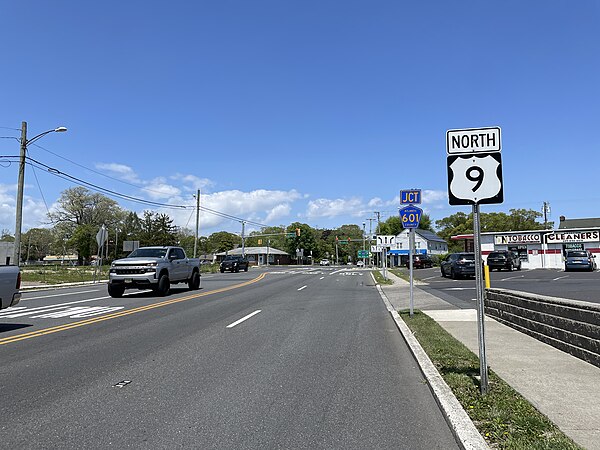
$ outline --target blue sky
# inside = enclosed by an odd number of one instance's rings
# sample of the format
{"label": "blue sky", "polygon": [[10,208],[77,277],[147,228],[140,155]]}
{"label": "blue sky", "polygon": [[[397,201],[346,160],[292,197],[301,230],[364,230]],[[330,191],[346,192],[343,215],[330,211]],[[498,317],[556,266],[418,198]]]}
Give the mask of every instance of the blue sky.
{"label": "blue sky", "polygon": [[[597,170],[600,166],[600,145],[595,136],[600,117],[600,5],[597,1],[414,2],[398,1],[157,1],[49,2],[24,0],[0,5],[2,50],[0,136],[0,155],[17,155],[20,121],[28,121],[29,137],[57,126],[67,126],[68,133],[52,133],[28,148],[30,157],[77,178],[127,195],[169,205],[195,205],[193,195],[200,187],[205,207],[263,224],[276,225],[300,221],[321,228],[364,222],[380,210],[382,219],[398,213],[400,189],[423,188],[424,209],[435,220],[471,208],[448,205],[445,133],[448,129],[501,126],[505,203],[480,207],[485,212],[523,208],[541,210],[544,200],[551,204],[550,219],[600,217]],[[26,168],[24,231],[41,224],[63,190],[76,185],[39,169]],[[14,231],[17,166],[0,160],[0,228]],[[201,235],[221,230],[240,232],[240,223],[202,212]],[[193,227],[192,210],[163,209],[181,226]],[[148,205],[118,200],[122,208],[142,212]]]}

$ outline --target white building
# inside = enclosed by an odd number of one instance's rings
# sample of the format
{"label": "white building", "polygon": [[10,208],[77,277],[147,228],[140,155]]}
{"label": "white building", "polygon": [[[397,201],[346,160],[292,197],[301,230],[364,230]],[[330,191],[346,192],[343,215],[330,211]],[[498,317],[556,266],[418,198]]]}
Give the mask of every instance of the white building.
{"label": "white building", "polygon": [[[490,252],[496,250],[510,250],[518,253],[522,262],[522,267],[530,269],[541,268],[564,268],[564,254],[566,250],[575,249],[587,250],[596,255],[600,255],[600,219],[575,219],[569,220],[561,217],[559,228],[555,230],[541,230],[506,232],[489,232],[481,233],[481,241],[482,255],[485,260]],[[465,251],[473,251],[473,234],[467,235],[453,236],[452,240],[465,240]]]}
{"label": "white building", "polygon": [[[446,241],[433,232],[419,229],[415,229],[415,245],[414,254],[440,255],[445,254],[449,251]],[[390,260],[390,266],[404,265],[408,259],[409,249],[409,230],[405,229],[396,236],[385,237],[390,243],[388,253]],[[381,236],[377,236],[378,244]]]}

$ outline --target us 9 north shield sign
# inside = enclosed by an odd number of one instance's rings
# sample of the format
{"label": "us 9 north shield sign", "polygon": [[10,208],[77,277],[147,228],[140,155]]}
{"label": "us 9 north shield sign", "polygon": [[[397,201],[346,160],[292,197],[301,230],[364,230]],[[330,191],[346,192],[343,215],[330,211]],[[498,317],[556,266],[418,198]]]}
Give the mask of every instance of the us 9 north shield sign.
{"label": "us 9 north shield sign", "polygon": [[493,204],[502,203],[503,197],[502,164],[500,151],[491,153],[482,153],[467,155],[448,155],[447,160],[449,205]]}

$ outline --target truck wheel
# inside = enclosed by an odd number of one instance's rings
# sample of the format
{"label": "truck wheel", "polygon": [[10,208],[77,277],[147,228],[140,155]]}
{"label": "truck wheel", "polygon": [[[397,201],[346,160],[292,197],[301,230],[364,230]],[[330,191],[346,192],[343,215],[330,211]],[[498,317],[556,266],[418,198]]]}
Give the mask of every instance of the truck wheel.
{"label": "truck wheel", "polygon": [[450,278],[453,279],[457,279],[458,277],[453,268],[451,268],[450,273]]}
{"label": "truck wheel", "polygon": [[115,298],[119,298],[123,296],[126,287],[108,283],[108,292],[111,297]]}
{"label": "truck wheel", "polygon": [[166,296],[169,294],[170,288],[170,281],[168,275],[164,274],[160,276],[158,284],[156,291],[159,296]]}
{"label": "truck wheel", "polygon": [[200,276],[198,272],[194,271],[191,277],[188,281],[188,286],[190,290],[195,290],[199,289],[200,283]]}
{"label": "truck wheel", "polygon": [[248,267],[247,265],[244,269],[245,272],[248,272]]}
{"label": "truck wheel", "polygon": [[220,270],[220,273],[224,273],[225,271],[222,267]]}

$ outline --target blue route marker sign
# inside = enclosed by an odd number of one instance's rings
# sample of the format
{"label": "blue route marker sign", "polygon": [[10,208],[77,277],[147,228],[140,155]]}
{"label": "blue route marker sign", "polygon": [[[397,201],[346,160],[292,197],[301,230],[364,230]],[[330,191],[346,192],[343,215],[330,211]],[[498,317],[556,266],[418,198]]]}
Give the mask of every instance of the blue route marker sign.
{"label": "blue route marker sign", "polygon": [[423,211],[421,208],[412,205],[402,208],[400,211],[400,217],[402,224],[404,228],[418,228],[419,224]]}
{"label": "blue route marker sign", "polygon": [[405,205],[417,204],[421,204],[421,189],[414,189],[410,190],[400,190],[400,204]]}

